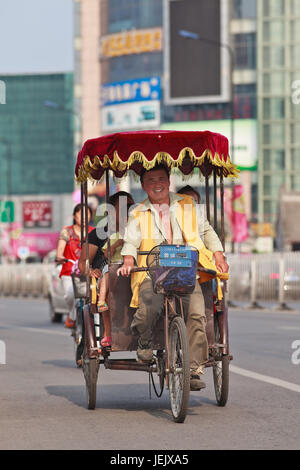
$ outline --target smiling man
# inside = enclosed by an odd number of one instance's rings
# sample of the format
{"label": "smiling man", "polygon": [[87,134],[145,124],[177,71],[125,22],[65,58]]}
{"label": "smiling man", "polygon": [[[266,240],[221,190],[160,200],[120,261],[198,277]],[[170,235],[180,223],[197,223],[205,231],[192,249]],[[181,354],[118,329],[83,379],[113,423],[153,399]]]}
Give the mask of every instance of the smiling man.
{"label": "smiling man", "polygon": [[[199,236],[197,216],[193,200],[190,196],[169,192],[170,184],[169,173],[165,165],[157,165],[152,169],[141,173],[141,185],[149,197],[135,208],[130,215],[124,239],[124,244],[121,253],[123,257],[123,265],[117,272],[128,277],[135,264],[146,267],[146,256],[137,254],[141,251],[150,251],[153,247],[162,243],[196,246],[204,257],[206,249]],[[137,308],[131,327],[134,332],[139,336],[137,354],[140,361],[151,362],[153,357],[152,344],[152,330],[163,308],[164,295],[154,294],[152,282],[145,272],[138,272],[131,275],[132,297],[131,306]],[[200,379],[200,374],[204,373],[204,366],[208,359],[208,346],[205,329],[206,323],[204,300],[200,285],[196,282],[196,288],[192,294],[183,296],[183,303],[186,316],[186,323],[189,341],[191,377],[191,390],[199,390],[205,387],[205,383]],[[205,241],[207,248],[218,255],[219,270],[223,272],[228,271],[228,266],[222,252],[222,245],[214,231],[214,235]],[[187,219],[191,223],[184,223]]]}

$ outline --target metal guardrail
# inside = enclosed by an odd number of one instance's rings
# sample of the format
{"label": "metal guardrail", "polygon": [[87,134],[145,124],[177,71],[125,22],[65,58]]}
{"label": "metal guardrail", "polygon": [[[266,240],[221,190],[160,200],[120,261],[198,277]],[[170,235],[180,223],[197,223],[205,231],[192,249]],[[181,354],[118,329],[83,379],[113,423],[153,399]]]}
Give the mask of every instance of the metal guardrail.
{"label": "metal guardrail", "polygon": [[34,263],[32,264],[4,264],[0,265],[0,296],[27,297],[47,297],[48,291],[48,280],[50,269],[54,266],[40,263]]}
{"label": "metal guardrail", "polygon": [[[230,268],[230,276],[227,285],[227,300],[233,304],[237,301],[249,302],[249,306],[258,307],[261,301],[275,301],[283,310],[289,302],[300,301],[300,252],[287,252],[285,253],[259,254],[228,254],[228,261]],[[10,296],[47,297],[48,290],[49,274],[53,268],[53,264],[34,264],[6,264],[0,265],[0,296]]]}
{"label": "metal guardrail", "polygon": [[287,252],[285,253],[259,254],[236,254],[228,256],[228,261],[230,268],[230,277],[227,286],[227,298],[230,302],[239,301],[249,301],[251,307],[258,307],[260,301],[273,301],[278,302],[278,306],[284,309],[287,307],[288,302],[300,301],[300,252]]}

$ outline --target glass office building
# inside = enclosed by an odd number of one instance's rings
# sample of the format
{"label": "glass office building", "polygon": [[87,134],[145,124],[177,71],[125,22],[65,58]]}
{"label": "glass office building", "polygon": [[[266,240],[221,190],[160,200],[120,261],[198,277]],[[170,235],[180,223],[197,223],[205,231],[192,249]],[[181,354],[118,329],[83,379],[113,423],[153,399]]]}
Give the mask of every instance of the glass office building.
{"label": "glass office building", "polygon": [[67,74],[17,75],[0,76],[0,80],[5,83],[6,95],[6,103],[0,105],[0,160],[1,164],[0,181],[0,195],[53,194],[72,193],[74,186],[73,176],[74,170],[73,119],[73,74]]}
{"label": "glass office building", "polygon": [[300,191],[300,76],[300,0],[260,0],[258,4],[258,117],[259,127],[258,131],[259,153],[259,216],[261,222],[275,222],[277,215],[279,194],[281,189]]}
{"label": "glass office building", "polygon": [[[231,15],[233,26],[231,26],[231,41],[235,57],[235,63],[234,67],[237,72],[234,82],[234,119],[245,118],[256,118],[256,76],[254,72],[256,68],[256,0],[233,0],[231,7]],[[101,0],[101,36],[111,35],[125,31],[136,30],[159,27],[163,27],[163,0]],[[152,51],[138,54],[128,54],[107,58],[101,58],[101,80],[102,84],[151,76],[163,76],[163,51]],[[162,122],[191,121],[221,119],[229,119],[231,115],[230,103],[213,103],[209,104],[165,106],[162,101],[161,112]],[[253,71],[247,76],[242,76],[241,71]],[[240,24],[246,20],[249,24]]]}
{"label": "glass office building", "polygon": [[[222,121],[225,128],[229,127],[231,119],[248,122],[248,127],[243,125],[247,143],[247,152],[252,154],[253,165],[245,165],[245,170],[251,167],[251,171],[244,171],[242,184],[245,185],[247,204],[246,209],[250,220],[257,212],[256,186],[256,120],[257,116],[256,61],[256,0],[224,0],[229,12],[229,20],[227,25],[228,35],[228,43],[234,54],[233,88],[234,94],[233,114],[230,99],[212,102],[204,100],[200,103],[166,104],[166,93],[164,49],[166,43],[165,16],[164,8],[166,4],[165,0],[100,0],[100,19],[101,23],[100,54],[101,86],[123,82],[137,80],[147,77],[160,77],[161,84],[160,121],[161,125],[170,128],[176,128],[191,122],[191,127],[206,125],[207,121]],[[145,34],[155,34],[155,29],[160,29],[162,38],[160,49],[154,47],[150,50],[143,50],[141,37]],[[102,113],[101,129],[103,134],[115,131],[109,129],[106,114],[104,118]],[[216,55],[219,54],[219,47],[216,47]],[[121,127],[117,130],[130,130]],[[205,73],[205,65],[202,72]],[[239,148],[235,155],[239,154]]]}

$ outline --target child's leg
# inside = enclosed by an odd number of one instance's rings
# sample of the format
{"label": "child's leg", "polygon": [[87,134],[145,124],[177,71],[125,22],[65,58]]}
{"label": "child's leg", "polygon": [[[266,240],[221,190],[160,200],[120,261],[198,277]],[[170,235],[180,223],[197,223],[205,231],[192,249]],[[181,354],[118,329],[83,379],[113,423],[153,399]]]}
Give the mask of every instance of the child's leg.
{"label": "child's leg", "polygon": [[[109,276],[108,273],[109,272],[105,273],[100,281],[99,290],[99,295],[98,306],[101,310],[102,305],[103,307],[106,302],[106,300],[108,289],[108,280]],[[106,308],[107,310],[107,306],[106,304]]]}
{"label": "child's leg", "polygon": [[110,314],[108,310],[106,311],[101,313],[103,321],[104,329],[103,337],[105,338],[107,337],[111,337],[111,327]]}
{"label": "child's leg", "polygon": [[99,287],[98,310],[101,314],[102,317],[104,328],[103,338],[109,337],[110,339],[111,335],[111,326],[110,315],[107,303],[106,304],[106,299],[108,291],[108,284],[109,276],[107,271],[100,280]]}

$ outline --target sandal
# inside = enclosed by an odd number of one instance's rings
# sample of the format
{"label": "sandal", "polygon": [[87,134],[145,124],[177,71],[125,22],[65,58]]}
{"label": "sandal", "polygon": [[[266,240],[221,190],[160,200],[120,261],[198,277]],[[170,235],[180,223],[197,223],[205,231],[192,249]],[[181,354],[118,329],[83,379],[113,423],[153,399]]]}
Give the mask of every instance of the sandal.
{"label": "sandal", "polygon": [[103,313],[101,312],[105,312],[109,310],[109,308],[106,302],[105,301],[101,301],[97,303],[97,308],[98,312]]}
{"label": "sandal", "polygon": [[110,336],[107,336],[103,337],[101,341],[100,342],[100,343],[103,348],[110,348],[111,346],[112,340]]}

